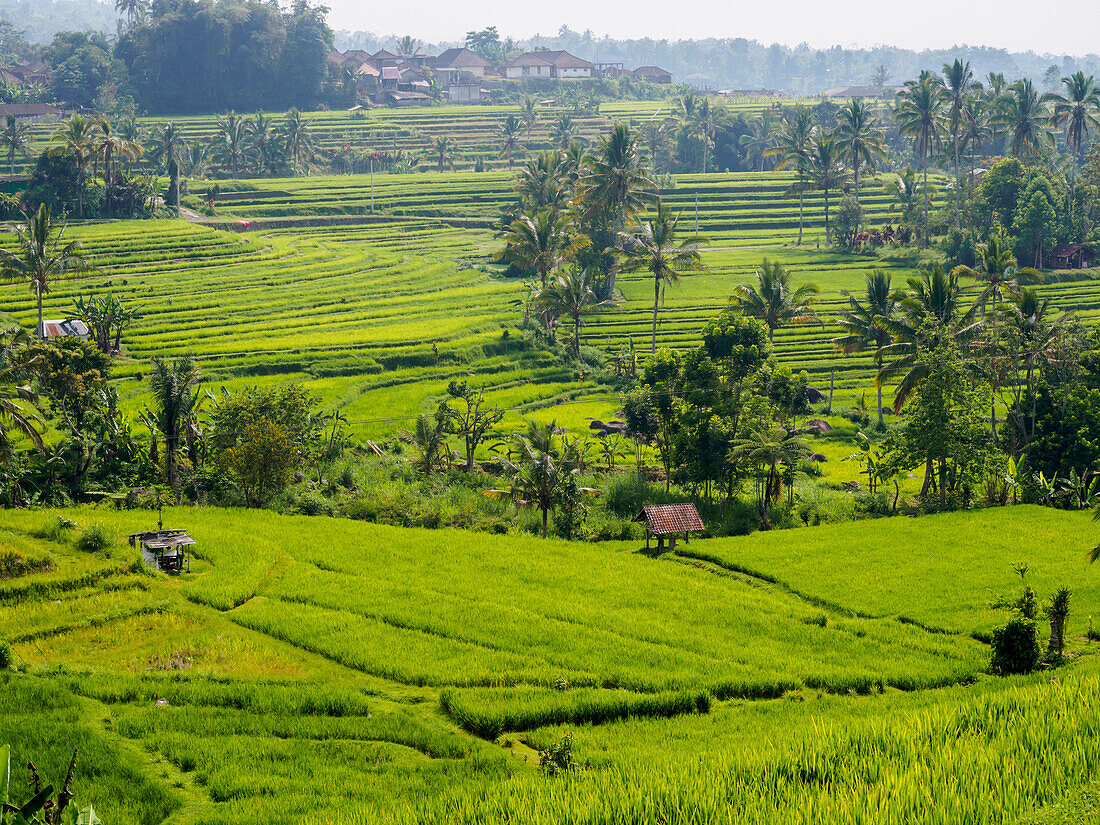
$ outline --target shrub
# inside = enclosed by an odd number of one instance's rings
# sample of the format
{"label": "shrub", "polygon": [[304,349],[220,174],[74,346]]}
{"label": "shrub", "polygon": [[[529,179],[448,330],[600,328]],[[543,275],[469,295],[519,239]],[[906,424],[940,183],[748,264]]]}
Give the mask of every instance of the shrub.
{"label": "shrub", "polygon": [[13,661],[13,654],[9,643],[5,641],[0,641],[0,671],[8,670],[11,666]]}
{"label": "shrub", "polygon": [[540,769],[549,776],[553,776],[575,770],[576,766],[572,751],[573,743],[573,738],[571,734],[567,734],[558,742],[539,752],[540,762]]}
{"label": "shrub", "polygon": [[307,491],[300,496],[296,503],[296,508],[299,513],[310,516],[325,515],[331,514],[331,508],[330,504],[326,498],[318,492],[314,491]]}
{"label": "shrub", "polygon": [[76,548],[84,552],[95,553],[103,551],[113,546],[115,542],[114,535],[101,524],[96,523],[89,526],[82,531],[76,542]]}
{"label": "shrub", "polygon": [[991,663],[991,670],[998,675],[1026,674],[1035,670],[1039,663],[1042,655],[1035,622],[1028,618],[1018,617],[1012,619],[1004,626],[993,631],[992,643],[993,651]]}

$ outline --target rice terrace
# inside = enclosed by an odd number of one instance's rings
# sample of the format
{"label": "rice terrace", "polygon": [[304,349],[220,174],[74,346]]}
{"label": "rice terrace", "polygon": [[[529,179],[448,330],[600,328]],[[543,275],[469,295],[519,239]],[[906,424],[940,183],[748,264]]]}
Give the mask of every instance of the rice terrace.
{"label": "rice terrace", "polygon": [[[1059,825],[1100,822],[1100,102],[1100,59],[1075,32],[1096,29],[1065,8],[1060,29],[987,9],[944,40],[945,3],[921,20],[880,8],[857,37],[900,45],[822,47],[854,36],[833,18],[858,13],[859,0],[828,13],[799,0],[762,19],[756,9],[685,8],[659,24],[631,9],[499,9],[497,25],[455,23],[441,3],[381,9],[251,0],[0,0],[0,825],[256,825],[279,822],[727,825]],[[559,21],[591,16],[580,32]]]}

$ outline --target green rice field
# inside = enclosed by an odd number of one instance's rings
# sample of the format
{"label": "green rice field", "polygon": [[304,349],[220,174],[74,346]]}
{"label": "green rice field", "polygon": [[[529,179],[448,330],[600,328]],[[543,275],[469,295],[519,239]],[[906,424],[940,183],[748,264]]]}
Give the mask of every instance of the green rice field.
{"label": "green rice field", "polygon": [[[658,559],[627,543],[582,544],[451,531],[424,531],[266,512],[185,508],[165,509],[165,525],[186,527],[197,542],[189,570],[177,579],[147,572],[122,536],[150,526],[155,514],[94,509],[0,512],[0,553],[47,565],[0,582],[0,640],[11,643],[19,671],[0,675],[0,738],[14,746],[20,788],[27,758],[54,777],[80,747],[76,791],[107,822],[129,825],[314,821],[367,822],[925,823],[1050,821],[1067,807],[1093,811],[1087,791],[1100,757],[1100,667],[1084,634],[1087,617],[1100,610],[1100,588],[1083,555],[1094,539],[1088,515],[1022,506],[910,520],[894,531],[869,522],[694,542]],[[1058,672],[1008,680],[986,676],[991,599],[1019,587],[1010,565],[1023,559],[1038,594],[1065,583],[1075,593],[1067,643],[1074,663]],[[565,778],[537,771],[538,751],[569,735],[580,768]],[[94,523],[116,536],[116,546],[92,555],[75,549],[73,538]],[[57,531],[59,514],[76,526]]]}

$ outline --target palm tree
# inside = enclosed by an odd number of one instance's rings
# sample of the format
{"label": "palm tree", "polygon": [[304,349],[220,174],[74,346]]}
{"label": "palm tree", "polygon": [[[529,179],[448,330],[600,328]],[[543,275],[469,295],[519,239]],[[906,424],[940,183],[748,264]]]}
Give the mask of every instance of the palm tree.
{"label": "palm tree", "polygon": [[[835,339],[834,343],[839,351],[845,354],[861,352],[874,348],[874,362],[877,372],[882,372],[884,349],[891,343],[892,338],[883,321],[894,317],[897,308],[896,297],[892,289],[891,274],[877,269],[866,275],[864,296],[862,301],[845,291],[841,292],[849,298],[849,309],[836,321],[845,334]],[[882,383],[876,380],[878,420],[878,428],[882,430],[885,426],[883,415]]]}
{"label": "palm tree", "polygon": [[550,134],[553,143],[558,149],[565,150],[569,145],[576,138],[579,133],[579,126],[568,114],[562,114],[554,123],[551,127]]}
{"label": "palm tree", "polygon": [[944,64],[944,85],[947,101],[950,105],[947,121],[952,143],[952,150],[955,180],[956,222],[961,229],[960,189],[961,185],[959,174],[960,154],[960,141],[968,116],[968,112],[974,92],[981,90],[981,85],[975,79],[969,63],[955,59],[952,64]]}
{"label": "palm tree", "polygon": [[244,120],[238,116],[231,110],[225,116],[219,117],[214,135],[212,139],[215,155],[222,164],[226,165],[232,170],[234,178],[239,177],[241,164],[247,159],[249,154],[246,125]]}
{"label": "palm tree", "polygon": [[663,154],[666,154],[671,141],[671,135],[672,121],[666,116],[662,116],[660,111],[653,115],[642,129],[642,142],[647,150],[649,163],[656,172],[661,168],[660,160]]}
{"label": "palm tree", "polygon": [[82,245],[77,241],[64,242],[65,226],[57,227],[52,220],[50,207],[43,202],[26,226],[17,227],[16,252],[0,248],[0,271],[7,280],[27,280],[36,297],[38,320],[38,334],[44,337],[43,320],[43,296],[49,293],[51,285],[57,280],[70,274],[87,271],[92,268],[80,251]]}
{"label": "palm tree", "polygon": [[[907,81],[899,97],[895,115],[900,133],[912,140],[914,153],[921,161],[924,195],[924,226],[928,224],[929,201],[928,188],[928,163],[936,147],[940,144],[943,121],[943,109],[946,104],[946,94],[943,87],[930,72],[922,71],[917,80]],[[921,240],[926,241],[924,230]]]}
{"label": "palm tree", "polygon": [[148,12],[150,4],[148,0],[115,0],[115,8],[118,12],[126,15],[128,27],[133,28],[138,20],[143,19]]}
{"label": "palm tree", "polygon": [[180,215],[181,206],[180,201],[180,181],[183,170],[182,165],[188,149],[181,128],[176,126],[172,121],[164,123],[154,137],[154,146],[149,156],[154,162],[163,166],[170,179],[170,187],[173,194],[177,217]]}
{"label": "palm tree", "polygon": [[1086,77],[1083,72],[1079,71],[1071,76],[1062,78],[1061,82],[1065,88],[1065,94],[1050,92],[1043,96],[1042,102],[1052,104],[1050,122],[1053,127],[1065,129],[1067,146],[1072,150],[1080,163],[1084,144],[1091,138],[1091,130],[1100,130],[1100,87],[1096,86],[1093,75]]}
{"label": "palm tree", "polygon": [[1044,129],[1045,113],[1045,106],[1042,102],[1030,79],[1022,79],[1013,83],[1009,88],[1008,94],[1002,99],[999,113],[995,119],[998,124],[1004,126],[1007,131],[1009,147],[1013,155],[1027,162],[1035,157],[1043,145],[1053,145],[1053,137]]}
{"label": "palm tree", "polygon": [[51,140],[58,145],[51,150],[54,154],[72,156],[77,166],[78,204],[78,215],[83,215],[84,175],[87,165],[94,153],[93,121],[79,114],[74,114],[53,133]]}
{"label": "palm tree", "polygon": [[571,486],[579,493],[581,488],[576,488],[574,472],[577,468],[576,448],[571,444],[566,444],[561,450],[557,446],[554,436],[556,428],[554,423],[546,425],[529,422],[527,434],[518,436],[513,441],[513,451],[519,455],[519,466],[509,465],[516,473],[509,493],[514,500],[533,503],[539,508],[542,518],[542,538],[548,537],[548,513],[561,505],[568,496]]}
{"label": "palm tree", "polygon": [[839,143],[842,156],[853,175],[855,201],[859,203],[860,183],[860,172],[863,167],[873,174],[876,161],[885,161],[886,155],[883,145],[884,135],[877,127],[877,118],[868,103],[854,98],[839,109],[836,137]]}
{"label": "palm tree", "polygon": [[[603,209],[608,210],[610,228],[617,233],[624,230],[645,207],[656,198],[656,185],[637,146],[637,138],[624,123],[618,122],[608,136],[602,137],[596,151],[587,156],[585,171],[579,182],[579,199],[584,209],[584,216],[588,217]],[[607,295],[613,294],[616,273],[612,268],[607,283]]]}
{"label": "palm tree", "polygon": [[651,352],[656,353],[657,323],[662,289],[665,284],[675,284],[679,282],[679,274],[686,271],[707,272],[707,268],[702,264],[700,251],[704,241],[697,237],[690,240],[679,240],[677,236],[679,216],[673,214],[671,208],[657,200],[656,214],[644,222],[638,234],[620,232],[621,269],[629,272],[645,269],[653,276],[654,296],[651,347]]}
{"label": "palm tree", "polygon": [[3,149],[11,174],[15,176],[15,164],[17,155],[27,159],[32,157],[30,150],[30,126],[21,122],[13,115],[7,115],[5,119],[5,125],[3,130],[0,134],[0,145]]}
{"label": "palm tree", "polygon": [[253,156],[257,165],[257,171],[261,174],[272,170],[274,166],[276,141],[270,117],[266,116],[262,111],[258,111],[253,117],[245,122],[245,130],[246,138],[251,147]]}
{"label": "palm tree", "polygon": [[704,98],[692,108],[690,120],[696,130],[700,136],[702,144],[702,170],[705,175],[707,171],[708,149],[718,128],[727,120],[725,110],[718,106],[712,106],[709,98]]}
{"label": "palm tree", "polygon": [[826,245],[831,244],[831,232],[829,206],[830,192],[841,189],[847,181],[847,173],[841,164],[841,149],[833,135],[818,133],[811,149],[807,164],[810,180],[815,189],[823,191],[826,238]]}
{"label": "palm tree", "polygon": [[176,492],[176,458],[180,437],[196,403],[196,390],[201,377],[199,367],[191,357],[185,356],[171,361],[154,356],[150,381],[156,425],[165,438],[166,472],[169,487]]}
{"label": "palm tree", "polygon": [[454,165],[452,156],[456,150],[455,142],[450,136],[439,136],[434,139],[429,150],[425,154],[436,161],[437,172],[441,173],[449,168],[453,169]]}
{"label": "palm tree", "polygon": [[799,198],[799,226],[798,245],[802,244],[804,219],[804,196],[807,184],[808,160],[814,136],[815,127],[812,112],[808,106],[798,105],[786,114],[776,134],[776,145],[768,149],[766,153],[769,157],[779,157],[776,170],[787,169],[793,166],[798,176],[796,183],[788,190],[787,196],[797,191]]}
{"label": "palm tree", "polygon": [[517,148],[521,126],[519,118],[513,114],[509,114],[499,126],[498,130],[502,140],[502,147],[498,157],[507,158],[508,170],[512,170],[514,153]]}
{"label": "palm tree", "polygon": [[812,307],[819,290],[816,284],[808,282],[792,290],[791,281],[792,273],[778,262],[771,262],[765,258],[761,266],[756,269],[757,286],[742,284],[737,287],[729,302],[739,307],[743,314],[760,319],[768,328],[769,341],[774,341],[774,331],[788,323],[820,322]]}
{"label": "palm tree", "polygon": [[571,195],[569,188],[570,181],[563,171],[563,158],[560,152],[553,151],[543,151],[535,158],[527,162],[517,177],[514,188],[519,196],[520,204],[532,212],[548,207],[557,213],[564,210]]}
{"label": "palm tree", "polygon": [[106,118],[96,117],[94,121],[94,127],[98,133],[98,138],[93,138],[94,142],[93,152],[96,159],[102,158],[104,165],[104,181],[109,187],[112,177],[112,170],[115,159],[126,160],[136,160],[144,153],[144,149],[139,143],[129,140],[121,135]]}
{"label": "palm tree", "polygon": [[303,158],[308,162],[312,154],[315,143],[311,127],[312,121],[303,117],[300,111],[296,108],[291,108],[286,114],[278,132],[284,148],[288,155],[293,159],[295,176],[301,175],[303,167]]}
{"label": "palm tree", "polygon": [[767,524],[769,506],[778,502],[783,490],[784,475],[789,477],[788,502],[793,504],[793,471],[798,462],[810,454],[809,446],[801,434],[776,424],[768,427],[755,427],[749,430],[747,437],[736,440],[729,455],[730,464],[746,458],[756,469],[757,506],[761,517]]}
{"label": "palm tree", "polygon": [[11,460],[14,446],[9,432],[13,430],[25,437],[40,451],[45,451],[45,446],[38,429],[44,423],[34,408],[36,397],[30,386],[16,384],[15,353],[30,344],[32,338],[20,327],[12,327],[0,333],[0,459],[6,462]]}
{"label": "palm tree", "polygon": [[549,316],[558,318],[567,316],[573,322],[573,346],[574,356],[580,361],[582,317],[593,308],[608,302],[600,302],[591,286],[588,273],[580,267],[571,267],[568,272],[558,275],[548,287],[540,292],[536,301]]}
{"label": "palm tree", "polygon": [[547,288],[550,272],[562,263],[573,258],[577,253],[590,244],[585,236],[571,234],[571,223],[565,216],[550,209],[544,209],[533,215],[524,215],[513,222],[504,236],[505,246],[499,257],[525,269],[538,272],[543,290]]}
{"label": "palm tree", "polygon": [[770,151],[775,148],[776,143],[770,124],[763,118],[756,118],[749,125],[749,131],[739,137],[739,144],[745,151],[745,159],[750,167],[762,172]]}
{"label": "palm tree", "polygon": [[532,132],[539,118],[538,105],[534,97],[530,95],[526,95],[520,109],[520,119],[527,131],[527,149],[531,150]]}
{"label": "palm tree", "polygon": [[898,412],[926,376],[927,368],[920,363],[922,354],[936,349],[943,340],[953,339],[961,345],[973,340],[982,328],[980,299],[963,311],[963,292],[959,284],[959,275],[946,273],[941,264],[937,263],[918,277],[909,277],[907,290],[898,297],[897,314],[882,321],[893,340],[884,349],[884,356],[892,359],[879,370],[878,382],[901,376],[895,395],[894,408]]}
{"label": "palm tree", "polygon": [[406,58],[416,56],[420,51],[422,47],[421,41],[407,34],[396,41],[395,46],[398,55]]}

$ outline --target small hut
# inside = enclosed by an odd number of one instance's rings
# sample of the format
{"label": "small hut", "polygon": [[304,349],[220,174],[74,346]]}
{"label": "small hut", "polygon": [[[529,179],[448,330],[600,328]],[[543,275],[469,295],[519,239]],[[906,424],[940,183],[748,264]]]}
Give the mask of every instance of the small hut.
{"label": "small hut", "polygon": [[196,543],[184,530],[162,530],[142,532],[129,535],[129,542],[132,547],[139,547],[146,565],[170,573],[182,573],[187,558],[185,548]]}
{"label": "small hut", "polygon": [[634,523],[644,523],[646,531],[646,549],[650,550],[650,536],[657,537],[657,552],[663,552],[665,536],[669,537],[669,550],[675,550],[676,537],[683,533],[685,543],[689,542],[690,533],[704,530],[705,526],[694,504],[687,503],[645,506],[634,519]]}

